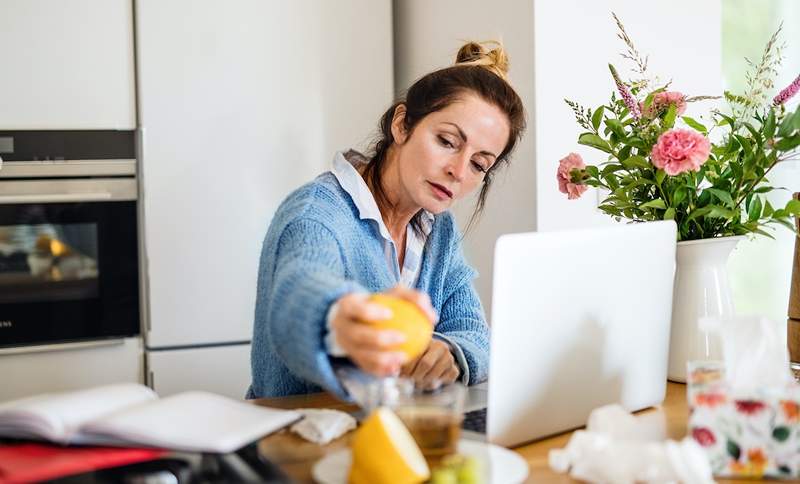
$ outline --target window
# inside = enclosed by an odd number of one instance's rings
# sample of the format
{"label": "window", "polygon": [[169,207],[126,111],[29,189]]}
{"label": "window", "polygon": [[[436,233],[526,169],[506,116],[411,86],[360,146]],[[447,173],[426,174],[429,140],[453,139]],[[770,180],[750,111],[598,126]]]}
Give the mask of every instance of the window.
{"label": "window", "polygon": [[[722,66],[725,89],[736,93],[743,92],[745,85],[745,74],[748,68],[744,58],[755,60],[759,58],[768,39],[783,20],[782,41],[786,44],[784,59],[775,87],[775,93],[790,83],[800,72],[800,3],[795,0],[724,0],[722,15]],[[791,232],[778,226],[774,233],[776,241],[763,237],[742,241],[732,255],[729,264],[731,282],[737,313],[763,315],[778,321],[787,319],[788,301],[795,237]],[[800,161],[792,161],[776,167],[770,177],[770,182],[775,186],[787,187],[787,191],[775,191],[769,197],[774,206],[784,205],[794,192],[800,191]],[[795,98],[789,104],[790,109],[796,109],[799,99]]]}

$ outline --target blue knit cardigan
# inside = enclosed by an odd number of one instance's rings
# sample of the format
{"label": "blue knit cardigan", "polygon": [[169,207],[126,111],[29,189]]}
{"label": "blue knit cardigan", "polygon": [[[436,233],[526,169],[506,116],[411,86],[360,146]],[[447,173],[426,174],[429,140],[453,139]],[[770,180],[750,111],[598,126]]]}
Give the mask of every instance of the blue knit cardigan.
{"label": "blue knit cardigan", "polygon": [[[349,194],[343,190],[332,173],[326,172],[289,195],[279,207],[269,227],[262,248],[258,278],[253,339],[251,352],[252,382],[247,394],[248,398],[291,395],[328,390],[346,399],[347,394],[336,377],[332,361],[325,348],[326,316],[329,306],[349,292],[382,292],[398,284],[397,272],[387,265],[382,241],[375,220],[362,220]],[[469,369],[469,384],[485,381],[488,372],[489,350],[489,331],[481,304],[472,282],[477,274],[465,261],[460,244],[460,235],[451,212],[444,212],[437,215],[426,243],[416,289],[428,294],[440,317],[435,329],[463,350]]]}

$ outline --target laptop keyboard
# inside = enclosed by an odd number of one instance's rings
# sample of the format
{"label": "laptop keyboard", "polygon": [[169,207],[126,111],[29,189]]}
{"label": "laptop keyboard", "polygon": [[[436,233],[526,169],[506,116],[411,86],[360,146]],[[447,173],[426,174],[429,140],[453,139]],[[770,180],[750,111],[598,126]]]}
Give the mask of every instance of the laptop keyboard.
{"label": "laptop keyboard", "polygon": [[464,413],[464,419],[462,423],[462,429],[477,432],[482,434],[486,434],[486,424],[487,408],[483,408]]}

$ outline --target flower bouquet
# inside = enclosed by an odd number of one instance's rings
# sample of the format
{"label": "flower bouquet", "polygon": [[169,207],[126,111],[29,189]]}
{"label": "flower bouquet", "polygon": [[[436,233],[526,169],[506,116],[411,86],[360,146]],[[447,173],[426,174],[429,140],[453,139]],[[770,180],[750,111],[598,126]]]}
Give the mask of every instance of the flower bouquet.
{"label": "flower bouquet", "polygon": [[[614,15],[621,38],[628,48],[623,57],[633,62],[638,79],[623,80],[614,66],[608,65],[616,88],[607,104],[591,109],[566,99],[583,131],[578,138],[578,143],[598,150],[604,160],[595,165],[585,164],[580,155],[572,153],[560,160],[557,175],[560,190],[571,199],[578,198],[591,186],[608,192],[598,209],[620,220],[641,221],[674,220],[678,228],[678,240],[683,241],[754,233],[771,237],[766,228],[780,224],[795,231],[790,217],[800,215],[800,201],[791,200],[783,207],[773,207],[764,195],[777,188],[769,184],[768,174],[778,164],[798,157],[800,142],[800,109],[793,112],[785,105],[800,89],[800,77],[769,101],[767,93],[772,87],[772,79],[781,61],[781,47],[777,42],[780,29],[770,38],[759,62],[750,64],[752,69],[747,78],[747,91],[741,94],[725,92],[723,96],[691,96],[670,89],[670,83],[660,85],[647,77],[647,60],[639,54],[618,18]],[[729,109],[711,109],[705,122],[683,115],[688,103],[724,98]]]}

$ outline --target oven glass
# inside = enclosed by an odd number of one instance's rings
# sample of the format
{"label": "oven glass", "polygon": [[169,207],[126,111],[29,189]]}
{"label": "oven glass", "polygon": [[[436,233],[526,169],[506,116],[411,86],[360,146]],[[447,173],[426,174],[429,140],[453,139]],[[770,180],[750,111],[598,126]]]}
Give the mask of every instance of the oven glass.
{"label": "oven glass", "polygon": [[0,205],[0,348],[126,337],[140,334],[137,216],[136,201],[112,201],[108,202],[33,203]]}
{"label": "oven glass", "polygon": [[33,224],[0,226],[0,303],[40,302],[88,299],[98,297],[99,281],[97,225],[93,223],[71,223],[67,224]]}

